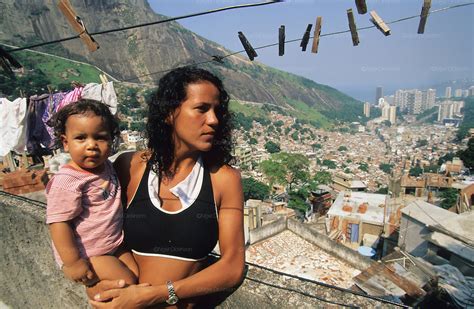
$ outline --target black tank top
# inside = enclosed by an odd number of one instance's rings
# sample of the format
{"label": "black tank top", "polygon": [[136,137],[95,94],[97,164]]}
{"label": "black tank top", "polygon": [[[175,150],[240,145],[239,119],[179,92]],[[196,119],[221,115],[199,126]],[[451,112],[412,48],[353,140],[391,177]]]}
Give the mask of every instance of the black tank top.
{"label": "black tank top", "polygon": [[148,179],[150,175],[151,164],[147,164],[146,169],[131,203],[124,213],[124,240],[127,247],[137,254],[141,255],[158,256],[194,261],[204,259],[216,245],[218,238],[218,228],[217,215],[209,171],[204,166],[203,182],[198,196],[194,203],[183,210],[176,213],[167,213],[156,207],[151,201],[148,189]]}

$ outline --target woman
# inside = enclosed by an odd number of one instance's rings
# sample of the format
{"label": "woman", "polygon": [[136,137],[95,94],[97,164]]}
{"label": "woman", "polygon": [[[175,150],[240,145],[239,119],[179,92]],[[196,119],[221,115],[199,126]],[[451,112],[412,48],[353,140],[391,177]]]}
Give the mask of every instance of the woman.
{"label": "woman", "polygon": [[[149,103],[147,130],[148,138],[148,150],[143,152],[126,153],[117,158],[115,165],[122,187],[126,205],[124,222],[125,244],[132,251],[139,268],[139,285],[111,289],[100,293],[91,304],[99,308],[140,308],[159,304],[174,305],[180,308],[192,307],[197,297],[235,286],[242,280],[244,266],[243,197],[240,173],[228,165],[231,158],[230,115],[228,108],[229,97],[220,80],[208,71],[202,69],[186,67],[177,69],[167,74],[160,80],[159,88]],[[218,242],[221,256],[217,262],[205,268],[204,260]],[[112,302],[102,302],[111,298]]]}

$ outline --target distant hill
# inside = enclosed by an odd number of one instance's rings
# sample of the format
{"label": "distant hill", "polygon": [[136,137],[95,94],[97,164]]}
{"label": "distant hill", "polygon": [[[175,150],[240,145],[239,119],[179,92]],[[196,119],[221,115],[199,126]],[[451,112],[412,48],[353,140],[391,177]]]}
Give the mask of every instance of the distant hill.
{"label": "distant hill", "polygon": [[[175,67],[200,62],[214,55],[220,56],[230,53],[225,48],[190,31],[175,22],[96,36],[95,39],[100,43],[100,50],[90,54],[78,39],[41,48],[46,51],[69,58],[93,64],[121,80],[143,76],[131,81],[154,83],[165,73],[158,74],[154,73]],[[362,106],[360,102],[328,86],[319,84],[308,79],[272,68],[257,62],[252,62],[242,55],[236,55],[224,59],[224,64],[212,63],[203,66],[222,77],[233,98],[238,100],[270,104],[281,107],[290,114],[325,126],[336,119],[347,121],[359,120],[362,115]],[[42,0],[33,1],[8,1],[0,3],[0,42],[19,46],[62,38],[75,34],[55,5],[56,1]],[[166,17],[153,12],[145,0],[110,0],[88,1],[71,0],[72,4],[91,32],[165,19]]]}

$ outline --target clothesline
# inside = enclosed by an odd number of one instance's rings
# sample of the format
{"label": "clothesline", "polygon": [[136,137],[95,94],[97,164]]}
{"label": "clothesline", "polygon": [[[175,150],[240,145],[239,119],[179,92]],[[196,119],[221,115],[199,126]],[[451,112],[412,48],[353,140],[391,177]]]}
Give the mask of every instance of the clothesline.
{"label": "clothesline", "polygon": [[56,148],[54,134],[54,129],[49,125],[49,121],[60,109],[81,99],[89,99],[99,101],[107,105],[114,115],[117,111],[117,96],[114,87],[113,82],[107,82],[102,84],[90,83],[83,86],[79,85],[67,92],[57,92],[30,96],[28,99],[20,97],[11,101],[6,98],[0,98],[0,118],[1,122],[0,126],[2,129],[0,135],[0,156],[4,157],[9,155],[11,151],[18,153],[27,153],[34,156],[39,156],[50,155]]}

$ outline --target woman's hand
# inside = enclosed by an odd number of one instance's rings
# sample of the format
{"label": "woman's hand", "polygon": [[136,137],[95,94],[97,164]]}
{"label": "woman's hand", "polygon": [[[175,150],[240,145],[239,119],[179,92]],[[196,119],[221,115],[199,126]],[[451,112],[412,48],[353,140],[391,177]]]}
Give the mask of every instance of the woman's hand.
{"label": "woman's hand", "polygon": [[[145,308],[148,304],[147,297],[151,285],[147,283],[143,283],[138,285],[131,285],[127,287],[123,288],[118,288],[106,290],[94,296],[94,300],[89,300],[90,304],[95,308]],[[113,299],[110,301],[108,300]]]}

